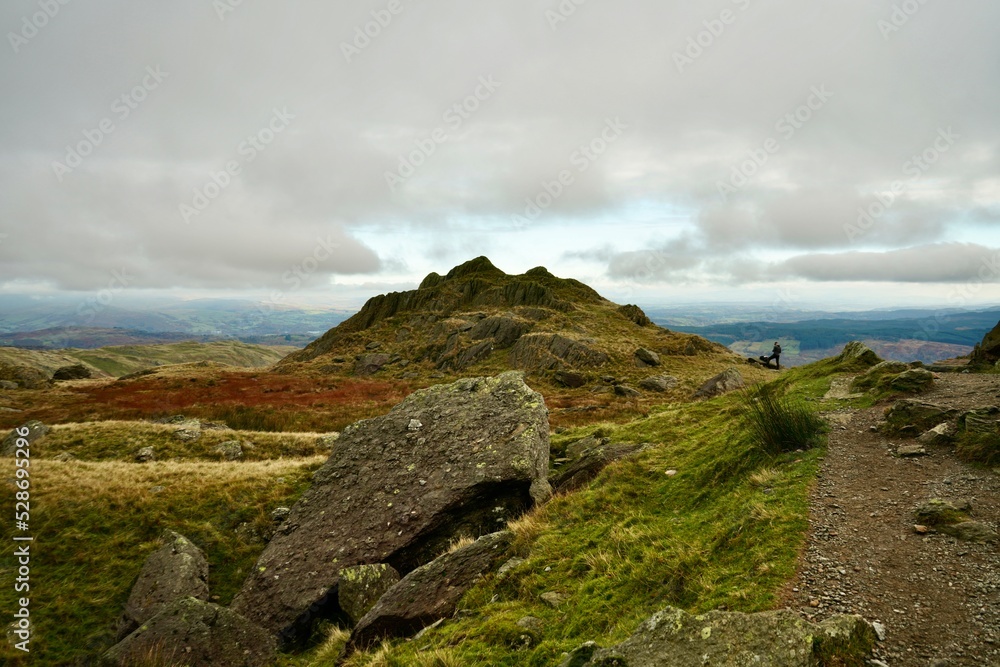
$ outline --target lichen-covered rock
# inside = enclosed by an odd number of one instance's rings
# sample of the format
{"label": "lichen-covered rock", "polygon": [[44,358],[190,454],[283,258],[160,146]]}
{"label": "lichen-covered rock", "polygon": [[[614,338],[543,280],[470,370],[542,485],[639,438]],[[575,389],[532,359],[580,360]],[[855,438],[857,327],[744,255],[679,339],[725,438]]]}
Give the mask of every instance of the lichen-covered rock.
{"label": "lichen-covered rock", "polygon": [[917,368],[908,370],[897,375],[889,375],[882,378],[876,384],[877,387],[899,392],[912,393],[916,393],[928,390],[932,386],[936,376],[931,372],[924,369]]}
{"label": "lichen-covered rock", "polygon": [[632,667],[702,667],[709,665],[716,667],[817,667],[824,665],[841,665],[845,667],[863,667],[875,644],[875,633],[871,625],[859,616],[835,616],[819,624],[813,624],[786,610],[749,614],[715,611],[696,616],[674,608],[667,608],[646,620],[628,640],[612,648],[596,650],[587,662],[577,662],[582,667],[609,667],[613,665]]}
{"label": "lichen-covered rock", "polygon": [[721,395],[728,392],[743,388],[745,385],[744,379],[737,369],[733,368],[729,368],[723,372],[709,379],[695,392],[694,397],[697,399],[706,399]]}
{"label": "lichen-covered rock", "polygon": [[873,366],[864,373],[856,377],[851,384],[852,391],[862,391],[873,388],[884,377],[890,375],[898,375],[910,369],[909,365],[898,361],[884,361]]}
{"label": "lichen-covered rock", "polygon": [[944,422],[926,431],[917,438],[918,442],[922,445],[946,445],[950,443],[954,434],[954,430],[951,423]]}
{"label": "lichen-covered rock", "polygon": [[646,348],[640,348],[635,351],[634,356],[638,364],[642,367],[653,367],[660,366],[661,363],[659,355],[655,352]]}
{"label": "lichen-covered rock", "polygon": [[668,375],[657,375],[648,377],[640,380],[638,384],[640,388],[648,391],[652,391],[660,393],[666,392],[678,385],[679,381],[676,377]]}
{"label": "lichen-covered rock", "polygon": [[959,540],[974,542],[996,542],[1000,537],[994,530],[984,523],[975,521],[965,521],[957,523],[941,526],[938,530]]}
{"label": "lichen-covered rock", "polygon": [[50,427],[37,420],[31,420],[12,430],[4,439],[0,447],[0,456],[7,457],[14,456],[18,448],[18,441],[22,439],[27,441],[30,446],[45,436],[51,431]]}
{"label": "lichen-covered rock", "polygon": [[229,461],[235,461],[240,460],[244,457],[243,445],[238,441],[233,440],[221,443],[212,450],[224,460]]}
{"label": "lichen-covered rock", "polygon": [[120,667],[131,667],[135,665],[210,665],[214,667],[271,667],[277,658],[276,641],[265,631],[229,609],[191,597],[185,597],[169,604],[102,656],[101,665]]}
{"label": "lichen-covered rock", "polygon": [[145,463],[155,459],[154,447],[149,446],[138,449],[134,456],[134,461],[141,463]]}
{"label": "lichen-covered rock", "polygon": [[341,569],[365,563],[388,563],[404,574],[435,558],[455,536],[489,534],[552,493],[547,478],[549,451],[547,412],[541,395],[526,386],[520,373],[508,372],[493,378],[468,378],[414,392],[385,416],[358,422],[344,430],[329,460],[315,473],[313,487],[300,499],[262,555],[233,603],[233,609],[288,641],[308,635],[311,626],[335,600]]}
{"label": "lichen-covered rock", "polygon": [[885,423],[881,426],[882,431],[889,433],[917,436],[929,429],[956,418],[959,412],[937,404],[910,399],[903,399],[895,403],[885,411]]}
{"label": "lichen-covered rock", "polygon": [[514,536],[507,530],[482,537],[471,544],[452,551],[413,571],[385,593],[371,610],[358,623],[353,632],[347,650],[364,649],[384,638],[408,636],[438,620],[452,615],[458,602],[469,588],[483,575],[493,570],[505,560]]}
{"label": "lichen-covered rock", "polygon": [[606,354],[594,349],[583,343],[559,334],[550,334],[539,333],[522,336],[512,348],[509,355],[509,363],[516,368],[535,371],[598,367],[608,362],[609,358]]}
{"label": "lichen-covered rock", "polygon": [[614,462],[631,456],[643,449],[643,445],[636,445],[610,444],[605,442],[594,447],[586,449],[577,459],[561,470],[557,476],[551,481],[555,493],[563,493],[576,490],[592,480],[606,467]]}
{"label": "lichen-covered rock", "polygon": [[400,581],[400,575],[392,566],[383,563],[362,565],[344,569],[339,572],[338,599],[340,607],[355,625],[369,612],[386,592]]}
{"label": "lichen-covered rock", "polygon": [[131,591],[118,625],[118,638],[122,639],[169,604],[181,598],[190,597],[206,601],[209,595],[208,580],[208,563],[202,551],[188,539],[172,531],[168,531],[163,535],[164,546],[148,556]]}
{"label": "lichen-covered rock", "polygon": [[368,376],[373,375],[390,363],[390,355],[386,354],[367,354],[359,356],[356,360],[354,368],[354,374],[358,376]]}

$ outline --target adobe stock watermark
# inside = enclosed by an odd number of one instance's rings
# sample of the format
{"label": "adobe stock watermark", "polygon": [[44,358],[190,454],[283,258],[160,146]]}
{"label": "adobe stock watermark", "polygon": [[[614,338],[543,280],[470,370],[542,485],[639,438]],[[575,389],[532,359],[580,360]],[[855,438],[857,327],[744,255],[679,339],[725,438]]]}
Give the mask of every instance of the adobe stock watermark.
{"label": "adobe stock watermark", "polygon": [[111,277],[106,286],[95,295],[90,297],[77,308],[77,316],[81,318],[85,324],[91,324],[101,312],[105,311],[113,303],[115,296],[128,287],[134,282],[134,277],[129,274],[127,269],[123,267],[119,270],[112,271]]}
{"label": "adobe stock watermark", "polygon": [[552,180],[543,180],[540,189],[536,195],[525,199],[525,207],[523,213],[513,214],[511,218],[515,228],[520,228],[528,225],[554,204],[576,181],[576,175],[584,173],[598,160],[607,153],[609,149],[622,135],[629,128],[618,116],[613,119],[606,119],[603,129],[593,139],[574,150],[569,157],[570,168],[559,171]]}
{"label": "adobe stock watermark", "polygon": [[792,139],[798,131],[806,126],[834,95],[824,84],[810,88],[810,93],[803,104],[779,118],[774,126],[780,138],[770,137],[759,147],[748,150],[746,159],[731,168],[728,181],[717,181],[717,189],[721,199],[724,203],[728,201],[729,196],[735,194],[743,187],[767,164],[771,157],[779,152],[783,147],[782,140],[786,142]]}
{"label": "adobe stock watermark", "polygon": [[[995,285],[1000,279],[1000,253],[994,252],[992,256],[981,255],[975,278],[955,287],[949,294],[947,298],[948,303],[957,308],[966,308],[987,284]],[[913,339],[930,342],[932,337],[939,333],[942,327],[950,321],[950,313],[943,311],[938,311],[931,317],[923,318],[920,322],[919,330],[913,333]]]}
{"label": "adobe stock watermark", "polygon": [[746,11],[751,5],[751,0],[731,0],[733,5],[737,7],[739,13],[730,8],[723,9],[716,18],[707,19],[702,22],[703,29],[688,39],[684,49],[673,52],[673,59],[678,72],[683,75],[685,70],[692,65],[714,46],[719,38],[726,32],[728,28],[737,22],[741,13]]}
{"label": "adobe stock watermark", "polygon": [[879,219],[891,209],[899,198],[911,190],[921,179],[955,144],[961,137],[950,126],[946,129],[939,128],[935,141],[923,151],[907,160],[902,166],[902,175],[909,177],[905,180],[899,179],[892,181],[889,189],[875,195],[876,200],[866,207],[858,208],[858,219],[853,223],[846,223],[843,227],[846,236],[852,243],[872,230]]}
{"label": "adobe stock watermark", "polygon": [[351,41],[342,41],[339,46],[345,59],[349,64],[366,49],[391,25],[395,18],[404,11],[405,6],[401,0],[389,0],[385,7],[370,12],[372,19],[355,27]]}
{"label": "adobe stock watermark", "polygon": [[438,146],[451,140],[452,134],[456,132],[481,108],[483,103],[490,99],[503,84],[490,75],[479,76],[478,84],[472,93],[449,107],[442,116],[443,125],[432,130],[427,137],[414,140],[414,149],[397,157],[397,170],[384,172],[384,177],[391,192],[395,193],[428,159],[436,153]]}
{"label": "adobe stock watermark", "polygon": [[228,16],[230,14],[236,11],[236,9],[243,5],[244,0],[213,0],[212,6],[215,11],[220,22],[224,22]]}
{"label": "adobe stock watermark", "polygon": [[544,15],[552,31],[555,32],[560,26],[571,18],[577,12],[578,8],[587,3],[588,0],[561,0],[555,10],[551,9],[546,10]]}
{"label": "adobe stock watermark", "polygon": [[222,170],[211,172],[208,180],[202,185],[194,188],[191,203],[183,202],[178,205],[179,213],[185,224],[189,224],[193,218],[198,216],[232,184],[233,179],[241,175],[245,166],[251,163],[276,140],[277,136],[286,130],[295,116],[288,111],[287,107],[282,109],[274,108],[269,122],[254,134],[247,137],[236,147],[236,153],[239,157],[227,161]]}
{"label": "adobe stock watermark", "polygon": [[282,283],[289,287],[281,291],[273,291],[267,300],[258,304],[257,314],[263,317],[273,313],[281,303],[290,293],[298,290],[308,283],[316,272],[333,257],[334,250],[341,247],[340,243],[333,241],[329,235],[325,238],[317,238],[316,243],[312,251],[282,274]]}
{"label": "adobe stock watermark", "polygon": [[111,116],[107,116],[97,123],[96,127],[84,129],[81,133],[83,138],[75,144],[66,145],[63,161],[54,161],[51,167],[60,184],[68,174],[82,165],[85,159],[94,153],[117,128],[115,121],[119,123],[124,122],[142,103],[146,101],[151,93],[158,88],[169,75],[158,66],[146,66],[146,73],[141,82],[115,99],[110,106]]}
{"label": "adobe stock watermark", "polygon": [[902,3],[894,4],[888,19],[879,19],[876,24],[885,41],[888,41],[892,35],[902,30],[917,13],[918,13],[929,0],[904,0]]}
{"label": "adobe stock watermark", "polygon": [[8,39],[15,54],[19,53],[22,47],[26,45],[44,29],[59,13],[64,5],[70,4],[71,0],[37,0],[37,4],[40,10],[30,15],[22,16],[20,30],[16,33],[12,31],[8,32]]}

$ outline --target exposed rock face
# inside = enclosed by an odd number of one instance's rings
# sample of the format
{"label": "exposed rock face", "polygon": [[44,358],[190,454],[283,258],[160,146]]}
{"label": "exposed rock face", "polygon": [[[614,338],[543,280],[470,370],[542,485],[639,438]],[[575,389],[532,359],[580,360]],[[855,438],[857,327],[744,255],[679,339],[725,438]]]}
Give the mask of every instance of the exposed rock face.
{"label": "exposed rock face", "polygon": [[522,336],[532,329],[534,323],[508,315],[487,317],[476,324],[470,331],[470,337],[474,340],[492,339],[496,348],[501,349],[510,348]]}
{"label": "exposed rock face", "polygon": [[267,632],[226,608],[190,597],[173,601],[106,653],[101,660],[101,664],[122,667],[149,664],[211,665],[215,667],[270,667],[277,658],[276,642]]}
{"label": "exposed rock face", "polygon": [[875,643],[875,633],[872,627],[859,616],[835,616],[817,625],[806,622],[789,610],[748,614],[714,611],[696,617],[674,608],[667,608],[646,620],[628,640],[612,648],[595,650],[588,661],[576,663],[583,667],[609,667],[613,665],[632,667],[703,667],[708,664],[714,667],[815,667],[822,665],[864,665]]}
{"label": "exposed rock face", "polygon": [[638,384],[640,388],[648,391],[652,391],[661,393],[669,391],[678,385],[679,381],[677,377],[666,375],[660,375],[643,378]]}
{"label": "exposed rock face", "polygon": [[88,379],[93,376],[89,368],[82,364],[76,364],[61,367],[54,372],[53,376],[53,380],[61,381],[70,380]]}
{"label": "exposed rock face", "polygon": [[643,445],[603,444],[587,450],[575,461],[560,471],[557,477],[552,480],[553,490],[557,493],[564,493],[580,488],[595,478],[606,467],[616,461],[632,456],[643,449]]}
{"label": "exposed rock face", "polygon": [[631,304],[621,306],[618,310],[619,313],[639,326],[645,327],[653,323],[650,319],[639,306]]}
{"label": "exposed rock face", "polygon": [[368,376],[373,375],[390,363],[390,355],[386,354],[365,354],[358,357],[355,362],[354,371],[355,375],[362,376]]}
{"label": "exposed rock face", "polygon": [[462,370],[485,358],[494,351],[494,343],[490,340],[484,340],[469,347],[462,350],[453,349],[442,355],[438,362],[437,366],[439,370]]}
{"label": "exposed rock face", "polygon": [[0,447],[0,456],[6,457],[10,456],[14,456],[18,448],[17,441],[22,438],[28,441],[29,446],[45,436],[51,431],[50,427],[37,420],[32,420],[12,430],[4,439]]}
{"label": "exposed rock face", "polygon": [[400,574],[391,566],[383,563],[358,566],[344,569],[339,572],[338,599],[340,607],[355,625],[369,612],[386,592],[400,581]]}
{"label": "exposed rock face", "polygon": [[890,375],[898,375],[910,369],[908,365],[902,362],[896,361],[884,361],[873,366],[864,373],[855,378],[851,386],[852,391],[861,391],[873,388],[884,377]]}
{"label": "exposed rock face", "polygon": [[207,600],[209,595],[208,580],[208,563],[202,551],[186,538],[172,531],[168,531],[163,536],[164,546],[148,556],[132,589],[119,622],[118,633],[119,640],[131,633],[170,603],[186,597]]}
{"label": "exposed rock face", "polygon": [[584,344],[561,335],[540,333],[526,335],[520,338],[511,350],[509,357],[510,364],[519,369],[539,371],[544,370],[561,370],[567,367],[574,368],[587,368],[600,366],[608,362],[608,355]]}
{"label": "exposed rock face", "polygon": [[500,565],[505,559],[514,536],[511,532],[505,531],[481,537],[472,544],[448,553],[413,571],[383,595],[374,607],[356,626],[349,642],[348,650],[368,647],[384,638],[407,636],[436,621],[453,614],[460,599],[479,577]]}
{"label": "exposed rock face", "polygon": [[340,570],[363,563],[388,563],[404,574],[433,559],[456,536],[486,534],[552,494],[547,479],[549,452],[547,412],[541,396],[526,386],[520,373],[508,372],[494,378],[472,378],[415,392],[383,417],[357,422],[343,431],[329,460],[314,476],[314,486],[301,498],[266,549],[233,604],[233,609],[288,641],[302,637],[329,606],[335,605]]}
{"label": "exposed rock face", "polygon": [[738,370],[734,368],[730,368],[708,380],[695,392],[694,397],[698,399],[706,399],[721,395],[737,389],[742,389],[745,385],[744,380]]}
{"label": "exposed rock face", "polygon": [[906,399],[895,402],[885,413],[886,421],[882,427],[883,431],[905,435],[917,436],[927,430],[954,419],[958,414],[956,410],[946,408],[937,404],[910,399]]}
{"label": "exposed rock face", "polygon": [[897,375],[883,378],[879,383],[879,387],[886,387],[892,390],[909,393],[916,393],[924,391],[930,388],[934,381],[935,377],[933,373],[924,369],[911,369]]}

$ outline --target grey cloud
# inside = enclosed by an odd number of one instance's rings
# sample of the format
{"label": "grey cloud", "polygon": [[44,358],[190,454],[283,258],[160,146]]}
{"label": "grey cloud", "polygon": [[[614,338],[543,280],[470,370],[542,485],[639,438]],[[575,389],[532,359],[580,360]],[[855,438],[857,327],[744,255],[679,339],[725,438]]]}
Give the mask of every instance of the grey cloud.
{"label": "grey cloud", "polygon": [[831,254],[821,253],[798,256],[785,261],[771,268],[772,273],[781,277],[793,277],[821,281],[856,281],[925,283],[1000,282],[1000,249],[965,243],[940,243],[883,252],[850,252]]}

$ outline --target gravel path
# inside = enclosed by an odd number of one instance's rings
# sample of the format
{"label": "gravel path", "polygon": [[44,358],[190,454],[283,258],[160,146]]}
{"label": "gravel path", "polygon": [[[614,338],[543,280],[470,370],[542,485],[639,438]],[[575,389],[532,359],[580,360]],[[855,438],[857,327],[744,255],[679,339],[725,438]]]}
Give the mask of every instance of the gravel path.
{"label": "gravel path", "polygon": [[[877,645],[876,658],[888,667],[1000,667],[1000,545],[963,542],[941,534],[920,535],[914,529],[913,508],[921,501],[935,497],[972,502],[972,519],[1000,527],[1000,473],[961,464],[947,447],[931,447],[926,457],[907,459],[895,457],[896,446],[913,442],[881,435],[871,428],[881,420],[886,405],[866,410],[843,410],[827,415],[833,425],[828,450],[812,500],[810,537],[800,563],[800,574],[786,589],[784,603],[811,620],[821,620],[834,613],[856,613],[884,627],[884,640]],[[942,374],[934,389],[920,399],[962,409],[1000,404],[1000,375]]]}

